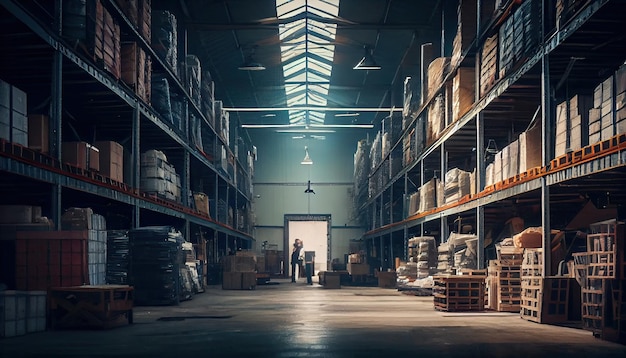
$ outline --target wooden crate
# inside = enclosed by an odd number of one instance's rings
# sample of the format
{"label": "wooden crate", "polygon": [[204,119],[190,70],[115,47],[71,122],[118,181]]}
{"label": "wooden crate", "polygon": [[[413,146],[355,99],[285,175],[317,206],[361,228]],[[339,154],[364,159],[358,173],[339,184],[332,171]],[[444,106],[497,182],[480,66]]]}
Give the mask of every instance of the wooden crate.
{"label": "wooden crate", "polygon": [[621,279],[626,275],[624,252],[624,224],[615,220],[609,220],[590,225],[591,233],[587,235],[587,252],[588,256],[587,267],[587,278],[613,279]]}
{"label": "wooden crate", "polygon": [[125,285],[97,285],[91,286],[56,287],[49,290],[50,316],[52,329],[61,328],[98,328],[102,329],[111,328],[121,325],[133,323],[133,287]]}
{"label": "wooden crate", "polygon": [[443,311],[480,311],[484,310],[485,304],[485,280],[484,276],[459,276],[448,275],[444,276],[434,276],[434,283],[433,292],[435,309]]}

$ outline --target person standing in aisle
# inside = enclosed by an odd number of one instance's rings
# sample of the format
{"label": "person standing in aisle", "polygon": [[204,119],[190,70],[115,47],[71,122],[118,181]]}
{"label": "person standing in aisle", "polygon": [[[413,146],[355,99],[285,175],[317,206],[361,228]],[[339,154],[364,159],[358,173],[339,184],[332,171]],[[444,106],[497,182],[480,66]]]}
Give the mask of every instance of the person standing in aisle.
{"label": "person standing in aisle", "polygon": [[300,270],[302,266],[302,262],[304,253],[302,241],[300,239],[296,238],[294,241],[292,249],[291,260],[292,271],[291,282],[296,282],[300,274]]}

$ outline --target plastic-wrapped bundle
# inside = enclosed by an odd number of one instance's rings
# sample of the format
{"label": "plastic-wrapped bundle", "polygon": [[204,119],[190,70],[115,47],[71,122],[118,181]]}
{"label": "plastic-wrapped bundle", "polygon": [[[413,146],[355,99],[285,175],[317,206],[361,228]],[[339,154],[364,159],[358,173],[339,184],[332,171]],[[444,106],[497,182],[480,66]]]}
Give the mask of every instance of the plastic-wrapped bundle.
{"label": "plastic-wrapped bundle", "polygon": [[175,74],[177,73],[177,56],[177,24],[176,17],[168,11],[154,11],[152,14],[152,46],[158,56],[162,58],[170,67]]}
{"label": "plastic-wrapped bundle", "polygon": [[199,60],[197,56],[191,54],[186,56],[186,76],[187,84],[189,92],[191,99],[197,106],[201,106],[201,65]]}
{"label": "plastic-wrapped bundle", "polygon": [[153,73],[151,80],[152,104],[153,108],[167,121],[173,124],[174,122],[172,111],[172,107],[170,99],[170,94],[169,83],[167,79],[164,75],[157,73]]}
{"label": "plastic-wrapped bundle", "polygon": [[174,128],[176,128],[180,130],[184,130],[185,117],[184,108],[184,96],[176,92],[170,92],[170,99],[172,115]]}
{"label": "plastic-wrapped bundle", "polygon": [[190,124],[192,144],[196,146],[200,151],[204,151],[202,140],[202,133],[201,122],[203,121],[192,113],[190,115]]}
{"label": "plastic-wrapped bundle", "polygon": [[[95,39],[95,7],[90,0],[89,5],[89,10],[87,0],[71,0],[63,2],[63,29],[62,27],[63,36],[72,40],[76,40],[84,42],[90,37]],[[87,16],[89,11],[91,16]]]}
{"label": "plastic-wrapped bundle", "polygon": [[211,74],[207,71],[203,71],[201,79],[201,110],[213,128],[215,126],[215,122],[214,103],[213,104],[214,97],[213,84],[211,80]]}
{"label": "plastic-wrapped bundle", "polygon": [[129,239],[126,231],[107,231],[107,259],[106,282],[110,284],[128,285],[129,250]]}
{"label": "plastic-wrapped bundle", "polygon": [[129,284],[134,285],[135,303],[141,305],[177,304],[181,298],[181,273],[180,269],[184,262],[182,251],[183,239],[181,233],[168,226],[153,226],[139,228],[129,231],[130,253],[130,267]]}

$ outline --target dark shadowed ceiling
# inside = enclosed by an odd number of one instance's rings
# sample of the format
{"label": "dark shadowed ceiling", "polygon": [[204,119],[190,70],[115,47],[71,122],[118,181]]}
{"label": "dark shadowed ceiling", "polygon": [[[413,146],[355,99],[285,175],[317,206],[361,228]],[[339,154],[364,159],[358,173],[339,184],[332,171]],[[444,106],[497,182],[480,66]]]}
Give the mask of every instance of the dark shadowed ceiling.
{"label": "dark shadowed ceiling", "polygon": [[[456,10],[458,2],[450,0],[270,0],[153,0],[153,9],[166,9],[175,13],[180,31],[186,29],[187,52],[199,57],[203,70],[209,71],[215,84],[215,98],[223,101],[225,108],[259,109],[255,111],[232,111],[229,117],[243,124],[297,125],[296,130],[304,130],[306,125],[374,124],[376,128],[392,107],[402,108],[403,79],[408,76],[419,77],[420,44],[431,42],[440,49],[442,21],[447,29],[446,42],[451,42],[456,26]],[[374,57],[382,70],[353,70],[354,65],[364,56],[366,46]],[[250,55],[267,69],[260,71],[244,71],[237,69]],[[358,113],[358,116],[335,116],[341,113]],[[280,51],[292,50],[285,55]],[[381,111],[364,111],[371,108]],[[285,107],[294,108],[290,113]],[[333,109],[324,112],[324,107]]]}

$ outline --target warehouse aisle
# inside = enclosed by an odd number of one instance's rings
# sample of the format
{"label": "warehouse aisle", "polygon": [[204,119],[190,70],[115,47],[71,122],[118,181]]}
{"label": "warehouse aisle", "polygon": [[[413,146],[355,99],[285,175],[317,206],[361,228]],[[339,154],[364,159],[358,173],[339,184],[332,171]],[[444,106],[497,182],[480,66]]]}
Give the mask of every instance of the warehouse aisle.
{"label": "warehouse aisle", "polygon": [[432,297],[418,297],[401,294],[395,290],[375,288],[345,287],[338,290],[326,290],[317,285],[309,286],[303,283],[292,284],[285,280],[278,284],[258,287],[253,291],[224,291],[215,286],[176,307],[136,307],[134,325],[105,331],[49,331],[0,341],[0,357],[270,357],[557,357],[626,357],[626,347],[594,338],[590,332],[576,329],[537,324],[525,321],[514,314],[493,312],[477,313],[448,313],[433,311]]}

